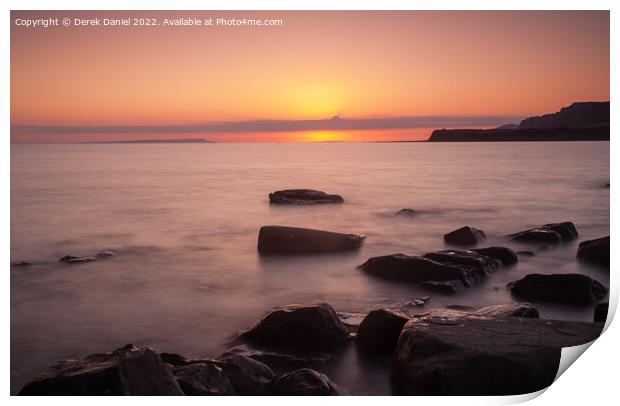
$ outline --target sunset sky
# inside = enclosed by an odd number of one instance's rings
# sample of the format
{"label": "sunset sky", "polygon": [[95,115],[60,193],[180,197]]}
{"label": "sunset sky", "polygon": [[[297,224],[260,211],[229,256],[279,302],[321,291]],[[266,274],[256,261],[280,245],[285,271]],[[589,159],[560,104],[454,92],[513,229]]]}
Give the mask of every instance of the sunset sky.
{"label": "sunset sky", "polygon": [[[425,138],[433,128],[468,127],[487,128],[554,111],[573,102],[609,100],[609,12],[360,12],[173,12],[122,12],[15,12],[11,13],[11,108],[12,142],[58,142],[156,138],[185,138],[202,137],[218,141],[361,141],[415,139]],[[282,19],[283,26],[187,27],[67,27],[29,28],[16,26],[15,19],[49,18],[91,18],[154,17],[161,24],[166,17]],[[354,129],[332,130],[332,117],[359,120]],[[305,120],[322,120],[326,123],[308,131]],[[270,120],[270,126],[261,128],[261,120]],[[210,123],[231,123],[212,128]],[[394,124],[393,118],[407,118]]]}

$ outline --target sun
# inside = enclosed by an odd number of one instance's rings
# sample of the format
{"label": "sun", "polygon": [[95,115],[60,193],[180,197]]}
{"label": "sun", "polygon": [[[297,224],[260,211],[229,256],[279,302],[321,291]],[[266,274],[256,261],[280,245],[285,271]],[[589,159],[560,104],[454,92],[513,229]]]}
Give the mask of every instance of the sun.
{"label": "sun", "polygon": [[299,140],[305,142],[340,142],[347,141],[346,133],[338,131],[311,131],[309,132],[302,132],[299,136]]}

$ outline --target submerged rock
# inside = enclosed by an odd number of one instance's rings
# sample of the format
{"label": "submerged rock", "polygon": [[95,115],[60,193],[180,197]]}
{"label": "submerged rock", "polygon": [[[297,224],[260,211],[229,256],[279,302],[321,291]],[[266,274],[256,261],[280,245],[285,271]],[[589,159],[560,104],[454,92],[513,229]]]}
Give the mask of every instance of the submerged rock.
{"label": "submerged rock", "polygon": [[275,379],[275,375],[271,368],[261,362],[246,356],[236,354],[224,358],[217,363],[222,369],[230,381],[237,395],[249,395],[253,396],[263,394],[265,387]]}
{"label": "submerged rock", "polygon": [[310,204],[333,203],[343,203],[344,199],[340,196],[335,194],[327,194],[321,191],[309,189],[291,189],[287,190],[277,191],[269,194],[269,199],[271,204]]}
{"label": "submerged rock", "polygon": [[95,256],[96,258],[100,258],[100,259],[112,257],[116,256],[116,253],[113,252],[108,250],[101,250],[103,251],[99,251]]}
{"label": "submerged rock", "polygon": [[95,261],[98,260],[94,257],[90,256],[78,257],[70,255],[68,255],[61,257],[58,262],[70,263],[71,264],[89,262]]}
{"label": "submerged rock", "polygon": [[556,223],[548,224],[535,228],[509,235],[515,241],[530,243],[538,243],[542,242],[550,244],[557,244],[561,242],[571,241],[578,237],[578,233],[575,225],[571,222],[564,222],[560,223]]}
{"label": "submerged rock", "polygon": [[221,368],[214,363],[205,361],[206,362],[198,362],[183,366],[177,366],[173,367],[172,372],[177,380],[181,388],[186,395],[199,396],[234,395],[235,393],[232,384]]}
{"label": "submerged rock", "polygon": [[358,267],[371,275],[387,279],[420,284],[425,287],[450,293],[476,284],[501,267],[501,261],[473,251],[446,250],[428,253],[423,256],[409,256],[402,253],[370,258],[363,264]]}
{"label": "submerged rock", "polygon": [[516,254],[519,256],[529,257],[533,257],[536,255],[533,251],[525,250],[523,251],[518,251]]}
{"label": "submerged rock", "polygon": [[139,348],[130,344],[111,353],[95,354],[79,360],[70,360],[59,363],[38,376],[22,388],[18,395],[171,395],[183,395],[181,388],[167,366],[160,358],[157,353],[149,348]]}
{"label": "submerged rock", "polygon": [[290,372],[276,379],[267,389],[267,394],[273,396],[332,396],[341,394],[337,386],[329,380],[328,376],[311,369],[305,368]]}
{"label": "submerged rock", "polygon": [[444,235],[444,240],[449,243],[457,245],[463,245],[467,246],[474,245],[483,240],[487,238],[485,234],[482,230],[467,226],[458,229]]}
{"label": "submerged rock", "polygon": [[394,352],[401,330],[409,318],[404,314],[387,309],[379,309],[369,312],[360,325],[357,333],[356,342],[359,349],[365,353],[374,354],[390,354]]}
{"label": "submerged rock", "polygon": [[292,227],[278,226],[264,226],[260,228],[258,239],[258,252],[266,254],[313,254],[330,253],[354,250],[360,247],[365,237],[360,235],[350,234],[344,234],[319,230]]}
{"label": "submerged rock", "polygon": [[346,328],[332,307],[326,303],[311,305],[293,305],[270,312],[259,321],[255,326],[241,334],[238,338],[269,347],[316,348],[339,344],[349,339],[349,334]]}
{"label": "submerged rock", "polygon": [[527,303],[511,303],[507,304],[503,304],[487,306],[474,311],[473,313],[484,316],[495,317],[516,317],[533,318],[537,319],[540,318],[538,310],[534,305]]}
{"label": "submerged rock", "polygon": [[395,213],[396,215],[411,216],[415,216],[419,213],[415,210],[410,208],[404,208]]}
{"label": "submerged rock", "polygon": [[597,239],[581,242],[578,247],[577,258],[605,266],[610,266],[610,236]]}
{"label": "submerged rock", "polygon": [[13,261],[15,262],[11,262],[10,265],[12,267],[27,267],[33,265],[34,265],[34,263],[30,261]]}
{"label": "submerged rock", "polygon": [[600,299],[606,294],[607,290],[601,283],[585,275],[577,274],[552,274],[548,275],[538,274],[529,274],[519,280],[511,282],[507,285],[510,289],[512,294],[516,296],[541,301],[556,302],[578,304],[590,303]]}
{"label": "submerged rock", "polygon": [[605,323],[607,319],[609,303],[607,302],[605,303],[598,304],[595,308],[594,313],[594,322],[600,322]]}
{"label": "submerged rock", "polygon": [[601,324],[591,323],[545,320],[514,317],[492,317],[449,311],[436,311],[412,317],[402,330],[394,356],[393,375],[400,393],[409,395],[512,395],[529,393],[545,388],[553,382],[558,369],[562,347],[584,344],[598,337],[602,329]]}

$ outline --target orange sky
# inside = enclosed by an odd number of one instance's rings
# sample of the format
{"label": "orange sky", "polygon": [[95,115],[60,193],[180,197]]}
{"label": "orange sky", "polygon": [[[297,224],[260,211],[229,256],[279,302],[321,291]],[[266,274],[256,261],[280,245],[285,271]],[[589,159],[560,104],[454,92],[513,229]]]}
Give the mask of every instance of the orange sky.
{"label": "orange sky", "polygon": [[[552,112],[575,101],[609,100],[609,12],[601,12],[265,12],[12,12],[11,17],[11,125],[56,126],[110,126],[203,124],[212,122],[272,119],[297,120],[338,116],[353,118],[432,116],[501,116],[520,117]],[[16,26],[14,20],[51,17],[156,17],[161,24],[164,18],[195,17],[203,19],[223,17],[283,19],[283,27],[56,27],[31,29]],[[76,140],[58,133],[36,135],[41,142]],[[231,136],[231,140],[261,141],[261,134],[249,134],[245,137]],[[107,134],[83,135],[78,140],[115,138]],[[217,139],[226,140],[226,135],[217,134]]]}

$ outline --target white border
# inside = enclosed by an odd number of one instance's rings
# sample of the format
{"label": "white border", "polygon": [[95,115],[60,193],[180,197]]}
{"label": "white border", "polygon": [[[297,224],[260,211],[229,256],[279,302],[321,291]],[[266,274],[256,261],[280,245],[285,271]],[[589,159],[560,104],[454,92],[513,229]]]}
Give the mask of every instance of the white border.
{"label": "white border", "polygon": [[[337,1],[333,0],[263,1],[222,0],[218,2],[201,0],[159,1],[148,1],[92,0],[87,2],[74,0],[45,1],[5,0],[3,4],[1,48],[4,62],[9,57],[10,10],[204,10],[404,10],[408,9],[429,10],[611,10],[611,69],[612,129],[615,129],[619,110],[615,102],[618,88],[615,74],[619,67],[620,50],[618,46],[618,1],[536,0],[511,1],[471,0],[466,2],[457,0],[414,1],[396,0],[377,0]],[[379,400],[397,404],[419,404],[444,405],[449,404],[470,405],[516,403],[535,398],[532,404],[610,404],[617,398],[615,373],[619,362],[617,344],[620,340],[616,321],[588,350],[584,356],[541,396],[537,394],[509,397],[449,397],[427,398],[392,397]],[[1,152],[2,172],[1,179],[6,198],[2,199],[2,263],[6,264],[4,281],[0,286],[6,304],[2,311],[3,324],[6,328],[2,338],[4,351],[0,352],[1,356],[3,393],[8,397],[10,373],[10,343],[9,336],[10,318],[9,274],[8,270],[10,235],[10,200],[8,196],[10,189],[10,150],[9,141],[10,71],[8,62],[1,65],[2,91],[2,114],[0,118],[4,135],[4,147]],[[225,404],[232,404],[249,402],[263,404],[281,404],[290,403],[291,399],[264,398],[250,399],[236,397],[232,398],[187,398],[186,402]],[[357,404],[375,402],[380,399],[362,397],[332,399],[296,398],[295,403],[309,405],[318,402],[353,402]],[[610,313],[614,313],[618,295],[617,278],[614,273],[619,260],[612,254],[612,275],[610,299]],[[611,159],[611,208],[617,200],[615,177],[618,170],[618,164]],[[48,403],[82,403],[85,399],[73,398],[47,398],[38,401]],[[26,404],[35,403],[39,399],[11,397],[10,401]],[[619,227],[615,216],[611,216],[610,228],[614,236]],[[89,398],[88,403],[100,404],[109,403],[107,398]],[[147,398],[148,403],[162,404],[169,401],[164,398]],[[611,141],[611,153],[614,158],[618,156],[617,142]],[[127,400],[114,399],[115,402],[136,402],[137,399]],[[618,245],[615,238],[612,242],[612,253]],[[617,133],[612,131],[612,140]]]}

